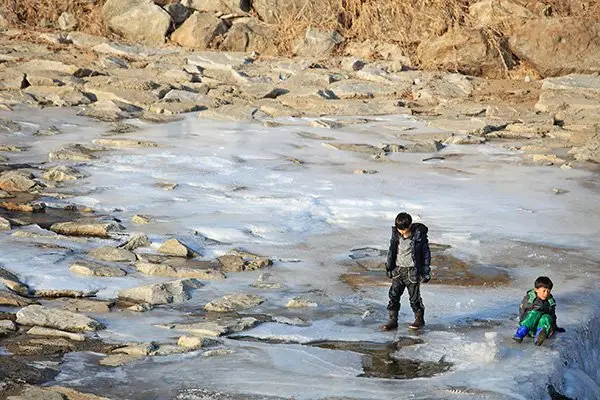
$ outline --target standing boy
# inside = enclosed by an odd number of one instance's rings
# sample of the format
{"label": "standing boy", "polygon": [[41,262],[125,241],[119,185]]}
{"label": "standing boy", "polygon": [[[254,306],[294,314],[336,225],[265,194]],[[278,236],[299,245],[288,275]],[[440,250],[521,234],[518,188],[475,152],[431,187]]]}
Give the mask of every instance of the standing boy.
{"label": "standing boy", "polygon": [[392,233],[386,266],[387,275],[392,281],[389,293],[389,303],[387,307],[389,315],[389,321],[380,328],[385,331],[396,329],[398,325],[398,317],[400,306],[400,299],[405,289],[408,289],[410,305],[415,315],[415,321],[409,325],[409,329],[420,329],[425,325],[424,316],[425,310],[420,293],[420,282],[428,283],[431,278],[430,273],[430,252],[427,234],[428,229],[424,224],[412,223],[412,217],[408,214],[403,212],[398,214],[395,220],[395,225],[392,229]]}
{"label": "standing boy", "polygon": [[529,290],[521,302],[519,310],[519,317],[520,325],[512,339],[520,344],[527,335],[534,337],[534,344],[540,346],[547,337],[551,336],[555,332],[564,332],[565,330],[557,326],[555,309],[556,303],[551,293],[553,286],[553,282],[547,276],[540,276],[535,281],[534,288]]}

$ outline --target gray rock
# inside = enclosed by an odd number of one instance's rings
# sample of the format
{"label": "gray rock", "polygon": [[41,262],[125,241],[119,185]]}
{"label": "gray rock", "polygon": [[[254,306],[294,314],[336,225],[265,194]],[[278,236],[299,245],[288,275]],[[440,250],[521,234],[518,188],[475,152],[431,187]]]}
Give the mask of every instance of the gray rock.
{"label": "gray rock", "polygon": [[0,305],[18,307],[23,307],[34,304],[40,304],[36,301],[16,294],[5,290],[0,290]]}
{"label": "gray rock", "polygon": [[71,87],[39,86],[31,86],[24,90],[25,92],[33,97],[40,105],[46,106],[69,107],[91,104],[91,100],[78,89]]}
{"label": "gray rock", "polygon": [[362,69],[366,64],[366,62],[359,58],[355,57],[344,57],[341,61],[340,65],[343,70],[350,72],[358,71]]}
{"label": "gray rock", "polygon": [[65,400],[66,398],[62,394],[49,390],[36,387],[28,387],[18,396],[12,396],[7,398],[10,400]]}
{"label": "gray rock", "polygon": [[106,238],[110,236],[110,233],[120,231],[124,229],[121,225],[113,221],[109,221],[103,222],[104,221],[82,219],[74,221],[51,224],[50,230],[63,235],[72,236],[79,236],[102,237]]}
{"label": "gray rock", "polygon": [[263,55],[277,55],[277,47],[272,39],[275,34],[273,26],[259,22],[260,21],[251,20],[245,23],[234,23],[227,33],[219,48],[224,51],[245,52],[257,52]]}
{"label": "gray rock", "polygon": [[35,190],[41,186],[34,179],[33,174],[20,171],[10,171],[0,175],[0,189],[10,192],[26,192]]}
{"label": "gray rock", "polygon": [[71,32],[67,35],[67,39],[72,42],[75,46],[87,48],[91,48],[98,45],[109,42],[109,41],[106,37],[92,35],[82,32],[74,31],[76,32]]}
{"label": "gray rock", "polygon": [[404,151],[412,153],[431,153],[439,151],[445,147],[441,142],[434,140],[428,140],[430,141],[425,141],[414,143],[408,144],[404,146]]}
{"label": "gray rock", "polygon": [[266,301],[264,297],[256,295],[244,294],[234,294],[221,297],[213,300],[206,304],[204,308],[206,311],[219,312],[232,312],[239,311],[254,307]]}
{"label": "gray rock", "polygon": [[57,150],[49,153],[49,161],[89,161],[96,158],[88,148],[81,145],[76,144],[72,145],[68,145]]}
{"label": "gray rock", "polygon": [[141,234],[133,234],[127,241],[118,247],[126,250],[132,251],[138,248],[143,247],[149,246],[151,243],[147,235],[139,233]]}
{"label": "gray rock", "polygon": [[182,0],[182,4],[197,11],[201,11],[215,13],[247,12],[250,11],[250,0]]}
{"label": "gray rock", "polygon": [[469,144],[481,144],[485,143],[486,139],[482,137],[478,136],[464,135],[454,135],[446,140],[445,139],[444,144],[464,145]]}
{"label": "gray rock", "polygon": [[158,144],[152,141],[141,140],[135,139],[125,139],[105,138],[100,139],[94,139],[91,143],[101,146],[109,148],[147,148],[158,147]]}
{"label": "gray rock", "polygon": [[308,57],[325,58],[330,57],[337,47],[339,45],[344,42],[344,38],[336,31],[327,32],[321,31],[315,28],[309,27],[305,33],[304,38],[301,39],[294,45],[293,50],[294,54],[298,56]]}
{"label": "gray rock", "polygon": [[171,17],[175,25],[178,26],[182,24],[191,14],[191,12],[189,8],[180,3],[172,3],[165,5],[165,9]]}
{"label": "gray rock", "polygon": [[175,90],[175,89],[168,92],[162,99],[166,101],[185,102],[191,102],[195,103],[199,105],[209,106],[213,100],[209,96],[184,90]]}
{"label": "gray rock", "polygon": [[58,182],[71,181],[79,179],[85,176],[85,175],[76,169],[68,166],[56,166],[47,170],[42,176],[44,179]]}
{"label": "gray rock", "polygon": [[246,54],[233,52],[196,52],[187,58],[187,63],[191,65],[197,66],[203,69],[209,69],[229,71],[240,68],[253,62]]}
{"label": "gray rock", "polygon": [[101,120],[101,121],[114,122],[124,119],[131,118],[134,114],[127,107],[122,104],[122,102],[109,100],[101,100],[103,101],[98,101],[84,108],[78,115],[85,116]]}
{"label": "gray rock", "polygon": [[197,254],[193,250],[183,243],[176,239],[169,239],[158,248],[158,252],[160,253],[174,256],[192,258]]}
{"label": "gray rock", "polygon": [[29,287],[20,281],[16,275],[9,271],[1,267],[0,268],[0,282],[4,284],[8,289],[22,296],[29,296]]}
{"label": "gray rock", "polygon": [[144,302],[153,305],[175,303],[182,302],[190,298],[189,291],[199,288],[203,285],[195,279],[182,279],[180,280],[172,281],[148,285],[140,287],[121,290],[119,293],[119,298],[134,300]]}
{"label": "gray rock", "polygon": [[362,153],[374,156],[379,156],[384,155],[384,151],[382,149],[372,145],[366,144],[353,144],[343,143],[327,142],[322,144],[325,146],[336,150],[347,151]]}
{"label": "gray rock", "polygon": [[98,361],[98,364],[104,366],[116,367],[131,363],[138,360],[144,356],[135,355],[119,354],[111,354]]}
{"label": "gray rock", "polygon": [[542,90],[578,90],[596,92],[600,92],[600,77],[596,75],[572,74],[563,76],[544,79],[542,83]]}
{"label": "gray rock", "polygon": [[92,297],[96,296],[98,290],[93,290],[89,291],[85,290],[59,289],[36,289],[33,294],[35,297],[44,298],[79,298]]}
{"label": "gray rock", "polygon": [[227,23],[211,14],[203,12],[195,12],[170,36],[173,42],[185,47],[201,49],[207,49],[211,47],[212,43],[217,37],[226,33],[229,28]]}
{"label": "gray rock", "polygon": [[199,336],[204,336],[217,337],[250,329],[256,326],[260,323],[256,318],[250,317],[246,317],[239,319],[230,319],[224,318],[214,321],[209,321],[184,324],[176,324],[165,326],[171,329],[186,332]]}
{"label": "gray rock", "polygon": [[17,331],[18,328],[14,322],[10,320],[0,320],[0,331],[4,330],[9,331]]}
{"label": "gray rock", "polygon": [[60,337],[75,341],[81,341],[79,342],[85,341],[85,335],[80,333],[74,333],[61,330],[47,328],[36,326],[27,331],[28,335],[38,336],[55,337]]}
{"label": "gray rock", "polygon": [[137,343],[129,344],[125,346],[115,349],[110,353],[117,354],[124,354],[134,356],[145,356],[149,355],[157,349],[157,345],[153,342],[147,343]]}
{"label": "gray rock", "polygon": [[290,300],[289,300],[285,307],[292,308],[297,308],[314,307],[318,307],[318,303],[302,297],[296,297]]}
{"label": "gray rock", "polygon": [[114,304],[114,302],[108,301],[97,300],[77,298],[69,298],[67,299],[63,299],[63,309],[73,312],[78,313],[107,313],[111,311],[111,308]]}
{"label": "gray rock", "polygon": [[342,99],[367,99],[375,97],[391,97],[397,94],[395,87],[371,82],[371,83],[358,80],[343,80],[332,84],[328,87],[334,92],[336,97]]}
{"label": "gray rock", "polygon": [[135,254],[128,250],[121,248],[116,248],[108,246],[104,246],[102,247],[93,249],[88,252],[89,256],[100,260],[114,262],[135,262],[136,258]]}
{"label": "gray rock", "polygon": [[59,17],[58,19],[58,23],[61,30],[70,31],[77,29],[78,25],[78,22],[76,18],[73,14],[67,12],[63,12]]}
{"label": "gray rock", "polygon": [[118,266],[112,265],[105,265],[82,260],[78,260],[72,264],[69,269],[72,272],[79,275],[91,276],[106,277],[118,277],[125,276],[126,272]]}
{"label": "gray rock", "polygon": [[84,315],[73,313],[72,312],[46,308],[39,305],[30,305],[17,312],[17,323],[23,325],[47,327],[72,332],[80,332],[95,331],[100,329],[104,329],[104,326],[98,322]]}
{"label": "gray rock", "polygon": [[11,230],[11,222],[8,220],[2,217],[0,217],[0,231],[4,231]]}
{"label": "gray rock", "polygon": [[178,340],[177,345],[181,347],[192,349],[196,349],[204,347],[210,344],[212,341],[207,339],[203,337],[185,336],[181,336]]}
{"label": "gray rock", "polygon": [[[118,0],[107,0],[104,5],[102,10],[104,18],[110,28],[119,33],[132,40],[146,43],[152,45],[159,45],[164,43],[167,32],[171,25],[171,17],[166,11],[157,5],[151,0],[130,0],[125,2]],[[131,23],[133,21],[144,22],[142,23]]]}
{"label": "gray rock", "polygon": [[175,266],[164,263],[154,263],[141,261],[136,264],[138,271],[146,275],[170,277],[189,278],[194,278],[200,280],[221,280],[226,278],[223,272],[213,269],[197,268],[181,266]]}

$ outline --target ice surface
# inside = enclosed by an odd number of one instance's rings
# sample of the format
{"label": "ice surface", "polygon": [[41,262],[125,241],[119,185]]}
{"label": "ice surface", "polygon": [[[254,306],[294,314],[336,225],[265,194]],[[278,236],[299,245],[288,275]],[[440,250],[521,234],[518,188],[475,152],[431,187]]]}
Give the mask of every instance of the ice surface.
{"label": "ice surface", "polygon": [[[502,268],[510,274],[514,283],[502,288],[475,288],[426,285],[422,287],[428,328],[419,336],[425,343],[400,349],[396,356],[431,361],[443,358],[455,365],[449,373],[424,380],[406,381],[361,378],[360,355],[351,352],[313,348],[299,344],[270,344],[227,341],[234,353],[226,356],[202,357],[202,352],[146,360],[113,370],[96,365],[97,354],[69,354],[57,382],[120,398],[174,398],[179,389],[199,387],[234,393],[274,395],[285,398],[312,399],[339,396],[380,399],[403,393],[403,398],[485,398],[544,399],[550,379],[564,393],[579,398],[597,398],[599,378],[583,360],[573,368],[563,366],[566,351],[576,352],[583,334],[576,328],[589,323],[598,311],[593,301],[581,301],[582,292],[591,296],[596,288],[600,255],[598,177],[584,170],[522,165],[521,155],[493,145],[449,146],[438,154],[447,159],[422,162],[431,154],[390,153],[388,161],[375,161],[365,154],[334,150],[297,132],[310,132],[343,143],[405,143],[397,138],[398,127],[416,127],[412,132],[428,132],[428,128],[415,119],[400,116],[383,117],[333,130],[311,127],[308,120],[283,119],[284,126],[268,128],[256,124],[210,122],[192,117],[165,126],[136,122],[142,129],[122,136],[158,142],[158,148],[110,150],[99,154],[100,158],[77,166],[90,176],[74,185],[69,184],[55,190],[74,196],[66,199],[42,199],[54,205],[81,204],[120,218],[129,232],[147,232],[155,248],[164,240],[177,236],[209,259],[239,247],[280,260],[271,268],[272,280],[283,283],[283,290],[265,291],[249,287],[259,273],[232,274],[223,282],[210,282],[179,308],[164,307],[141,315],[127,312],[97,316],[109,329],[98,334],[111,341],[152,340],[172,343],[178,334],[153,324],[184,321],[190,313],[215,297],[234,292],[261,293],[268,301],[253,311],[269,314],[305,317],[312,325],[304,327],[265,322],[244,335],[300,342],[331,340],[389,342],[395,335],[378,332],[387,301],[386,287],[366,287],[357,294],[337,279],[347,269],[339,263],[355,248],[369,246],[386,249],[394,216],[403,209],[430,227],[430,241],[451,245],[453,255]],[[163,280],[134,273],[122,278],[77,277],[69,272],[69,262],[90,249],[116,241],[56,242],[67,249],[40,248],[2,232],[0,262],[34,288],[99,289],[99,298],[113,298],[120,289]],[[1,137],[1,144],[32,146],[27,152],[8,154],[12,163],[47,161],[47,153],[69,143],[89,143],[103,133],[107,126],[78,116],[67,110],[43,110],[34,114],[0,114],[28,123],[20,133]],[[518,303],[537,275],[547,274],[554,279],[559,321],[568,331],[541,348],[511,343]],[[330,299],[314,310],[286,310],[284,305],[292,296],[318,293]],[[55,125],[64,132],[53,137],[31,137],[33,131]],[[153,217],[149,225],[134,225],[129,221],[135,213]],[[406,306],[400,314],[403,325],[413,317]],[[356,168],[378,171],[373,175],[353,173]],[[177,183],[172,191],[156,185],[162,182]],[[477,328],[477,320],[491,320],[493,324]],[[368,310],[375,310],[373,318],[360,318]],[[568,190],[565,195],[555,195],[553,188]]]}

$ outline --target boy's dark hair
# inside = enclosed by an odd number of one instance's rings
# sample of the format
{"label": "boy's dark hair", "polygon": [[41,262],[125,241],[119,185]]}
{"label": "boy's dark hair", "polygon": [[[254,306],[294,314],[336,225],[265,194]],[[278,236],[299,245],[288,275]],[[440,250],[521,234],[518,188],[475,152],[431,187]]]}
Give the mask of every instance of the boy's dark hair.
{"label": "boy's dark hair", "polygon": [[536,289],[541,287],[544,288],[551,290],[553,287],[553,283],[550,278],[549,278],[545,276],[540,276],[535,280],[535,284],[534,284]]}
{"label": "boy's dark hair", "polygon": [[408,213],[402,212],[396,216],[395,222],[395,226],[397,229],[404,230],[409,228],[412,223],[412,218]]}

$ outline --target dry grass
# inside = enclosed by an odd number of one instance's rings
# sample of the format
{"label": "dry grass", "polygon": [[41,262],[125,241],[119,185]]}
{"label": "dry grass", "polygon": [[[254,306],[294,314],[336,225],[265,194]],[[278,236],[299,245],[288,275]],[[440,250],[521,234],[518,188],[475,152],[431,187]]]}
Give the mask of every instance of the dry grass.
{"label": "dry grass", "polygon": [[70,12],[76,17],[79,24],[78,30],[97,35],[104,35],[108,33],[107,27],[104,23],[101,11],[105,0],[2,0],[2,6],[4,10],[4,14],[11,25],[22,28],[28,28],[37,30],[47,28],[42,21],[48,21],[53,27],[57,26],[57,22],[60,15],[64,12]]}

